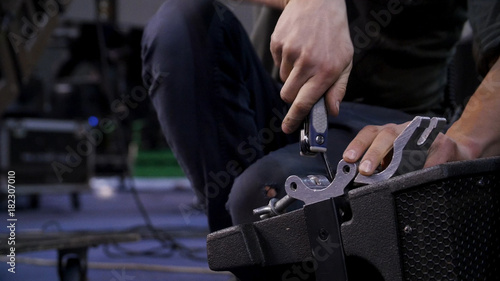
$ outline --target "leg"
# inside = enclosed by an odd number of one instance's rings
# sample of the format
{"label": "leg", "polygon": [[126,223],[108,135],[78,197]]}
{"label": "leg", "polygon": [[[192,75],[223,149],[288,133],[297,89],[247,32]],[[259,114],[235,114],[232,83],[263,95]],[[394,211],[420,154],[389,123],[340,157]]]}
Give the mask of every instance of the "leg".
{"label": "leg", "polygon": [[157,112],[164,134],[179,162],[196,191],[198,197],[207,209],[210,229],[214,231],[229,226],[232,220],[224,207],[235,178],[252,163],[267,153],[288,143],[288,137],[281,133],[280,127],[281,121],[286,111],[286,106],[279,98],[279,88],[262,68],[241,25],[228,9],[214,0],[169,0],[161,8],[146,28],[143,40],[143,78],[150,88],[150,95]]}
{"label": "leg", "polygon": [[[252,214],[253,209],[267,205],[273,194],[280,198],[285,195],[284,184],[289,175],[326,174],[325,166],[320,156],[312,158],[299,156],[299,144],[295,143],[271,153],[256,162],[237,178],[231,191],[227,205],[235,225],[255,221],[260,219]],[[360,130],[367,125],[381,125],[389,123],[402,123],[410,120],[414,117],[400,111],[373,106],[344,102],[341,106],[340,115],[336,118],[331,117],[329,121],[328,156],[331,165],[335,169],[337,164],[342,158],[343,151]],[[269,188],[275,189],[276,194],[268,193]]]}

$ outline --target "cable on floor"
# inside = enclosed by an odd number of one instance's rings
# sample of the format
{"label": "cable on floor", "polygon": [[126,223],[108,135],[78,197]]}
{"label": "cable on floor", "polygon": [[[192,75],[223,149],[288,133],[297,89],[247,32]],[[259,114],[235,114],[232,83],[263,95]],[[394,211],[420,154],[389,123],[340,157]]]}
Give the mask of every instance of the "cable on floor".
{"label": "cable on floor", "polygon": [[[118,263],[96,262],[87,262],[88,269],[103,270],[114,270],[118,268],[127,270],[148,271],[152,271],[170,273],[182,273],[195,274],[218,275],[222,275],[233,276],[228,272],[218,272],[210,270],[209,268],[199,267],[173,266],[148,264],[132,263]],[[59,266],[56,260],[24,257],[17,257],[15,262],[19,263],[37,266],[55,267]],[[0,257],[0,261],[5,262],[7,261],[7,257]]]}

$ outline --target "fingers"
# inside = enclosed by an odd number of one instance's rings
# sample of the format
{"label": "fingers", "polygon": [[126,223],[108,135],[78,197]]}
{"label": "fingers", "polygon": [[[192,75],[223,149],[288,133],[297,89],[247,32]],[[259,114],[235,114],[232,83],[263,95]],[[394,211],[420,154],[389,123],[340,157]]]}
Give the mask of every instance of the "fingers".
{"label": "fingers", "polygon": [[[270,49],[273,60],[276,67],[280,67],[281,66],[282,58],[282,49],[280,45],[275,41],[277,40],[271,40]],[[274,33],[273,36],[274,38]]]}
{"label": "fingers", "polygon": [[281,99],[287,103],[293,103],[298,95],[301,87],[305,85],[311,77],[312,75],[306,72],[304,69],[296,67],[292,69],[288,75],[290,79],[286,80],[282,88],[280,93]]}
{"label": "fingers", "polygon": [[[394,124],[389,124],[382,126],[367,126],[360,131],[357,136],[353,139],[344,152],[343,159],[347,162],[353,163],[360,160],[360,164],[358,169],[360,174],[367,176],[372,175],[377,168],[381,165],[387,164],[388,159],[392,157],[390,153],[392,150],[394,141],[408,125],[410,122],[398,125]],[[440,133],[436,138],[429,149],[428,154],[424,168],[429,167],[448,162],[454,161],[475,159],[481,156],[476,144],[473,140],[463,136],[460,131],[452,126],[445,135]]]}
{"label": "fingers", "polygon": [[304,2],[290,1],[282,13],[271,36],[270,48],[275,65],[280,67],[280,77],[284,83],[281,93],[281,98],[291,105],[290,110],[283,120],[282,129],[284,133],[291,133],[301,126],[302,122],[316,102],[325,95],[326,104],[330,114],[337,115],[339,111],[339,105],[344,95],[347,82],[351,67],[354,51],[349,30],[345,2],[341,0],[313,0]]}
{"label": "fingers", "polygon": [[[306,117],[316,102],[321,98],[328,88],[327,84],[322,77],[317,75],[310,78],[301,86],[299,86],[306,76],[298,77],[294,79],[289,79],[290,83],[284,86],[281,95],[282,99],[286,102],[293,100],[293,102],[289,110],[282,123],[282,130],[286,133],[292,133],[302,125],[302,122]],[[294,76],[295,69],[293,69],[290,78]],[[298,91],[295,97],[294,96],[295,91]]]}
{"label": "fingers", "polygon": [[[304,120],[316,102],[321,96],[320,94],[317,98],[311,99],[311,97],[305,96],[304,92],[321,93],[321,90],[314,90],[318,87],[309,81],[308,83],[304,84],[300,90],[301,94],[297,94],[297,96],[294,100],[289,110],[283,120],[282,125],[282,131],[286,134],[292,133],[298,129],[302,124]],[[286,101],[289,99],[288,97],[283,99]]]}
{"label": "fingers", "polygon": [[350,72],[352,68],[352,61],[349,66],[344,71],[340,76],[333,86],[327,91],[325,99],[326,99],[327,109],[329,110],[329,114],[336,116],[339,114],[340,108],[340,103],[343,99],[345,95]]}
{"label": "fingers", "polygon": [[[302,96],[305,93],[315,90],[313,81],[308,81],[313,75],[311,70],[312,66],[296,60],[299,52],[289,47],[285,47],[283,43],[273,34],[274,38],[271,42],[271,50],[275,64],[280,67],[280,78],[285,82],[281,90],[281,99],[287,103],[292,104],[290,109],[283,121],[282,126],[282,131],[288,134],[293,132],[300,126],[315,102],[311,98],[307,99]],[[324,89],[323,92],[312,92],[320,98],[319,93],[324,93]],[[296,99],[299,94],[301,92],[300,98]]]}
{"label": "fingers", "polygon": [[[283,47],[280,47],[278,52],[279,54],[279,58],[275,59],[275,63],[278,62],[278,66],[280,71],[280,77],[282,81],[287,81],[289,77],[290,76],[300,52],[297,50],[293,50],[289,48],[283,51],[282,50]],[[284,56],[282,57],[283,52]],[[276,60],[279,59],[279,61]]]}
{"label": "fingers", "polygon": [[326,103],[329,113],[335,116],[338,115],[340,103],[344,97],[347,86],[349,76],[352,66],[352,61],[340,74],[337,79],[338,70],[332,68],[317,72],[315,67],[309,66],[299,66],[293,68],[281,91],[281,97],[284,101],[292,104],[283,122],[282,127],[283,132],[290,133],[294,131],[301,126],[302,122],[309,113],[314,104],[324,95],[326,96]]}
{"label": "fingers", "polygon": [[360,162],[359,172],[364,175],[371,175],[379,165],[390,150],[392,149],[394,141],[400,133],[397,126],[393,125],[389,125],[382,129],[378,135],[375,138],[372,144],[365,154]]}
{"label": "fingers", "polygon": [[348,162],[356,162],[362,157],[359,168],[359,173],[368,176],[373,174],[373,173],[386,156],[392,149],[394,141],[399,135],[408,123],[399,125],[393,124],[389,124],[382,126],[367,126],[363,128],[348,146],[344,152],[343,159]]}

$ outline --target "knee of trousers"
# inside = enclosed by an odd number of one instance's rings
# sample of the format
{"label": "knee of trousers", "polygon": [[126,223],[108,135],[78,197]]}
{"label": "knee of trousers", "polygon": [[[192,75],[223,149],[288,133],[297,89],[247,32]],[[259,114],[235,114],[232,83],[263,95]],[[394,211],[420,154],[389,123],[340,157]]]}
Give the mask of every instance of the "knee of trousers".
{"label": "knee of trousers", "polygon": [[281,198],[286,195],[284,184],[287,178],[292,175],[319,174],[323,172],[324,168],[320,158],[301,157],[296,149],[297,144],[293,144],[286,147],[270,153],[257,161],[249,167],[235,180],[226,206],[232,217],[234,224],[245,223],[258,220],[258,216],[254,216],[252,210],[256,208],[264,206],[268,204],[270,199],[274,197]]}
{"label": "knee of trousers", "polygon": [[[164,3],[150,20],[144,29],[143,42],[143,51],[151,46],[156,46],[171,47],[177,50],[185,50],[186,46],[184,44],[204,43],[199,38],[205,38],[209,30],[228,23],[234,16],[230,10],[222,4],[215,0],[169,0]],[[200,48],[205,48],[208,46],[200,46]]]}
{"label": "knee of trousers", "polygon": [[254,216],[252,211],[253,209],[267,205],[272,197],[281,198],[286,195],[284,184],[287,178],[292,175],[324,174],[325,170],[324,165],[320,157],[304,157],[299,155],[298,148],[298,144],[292,144],[278,150],[274,151],[258,160],[244,171],[238,178],[236,178],[229,196],[226,206],[232,217],[233,224],[237,224],[250,222],[258,220],[258,216]]}
{"label": "knee of trousers", "polygon": [[[158,63],[162,55],[167,59],[175,58],[172,52],[178,52],[184,48],[188,47],[190,34],[191,30],[190,26],[196,22],[188,19],[197,13],[193,12],[194,7],[201,7],[200,4],[193,3],[193,7],[189,7],[182,1],[175,0],[171,1],[166,1],[149,21],[144,30],[142,41],[142,56],[144,64],[151,63],[151,68],[154,63]],[[188,2],[197,2],[195,1],[185,1]]]}
{"label": "knee of trousers", "polygon": [[[146,85],[155,85],[158,79],[162,80],[166,75],[170,76],[170,80],[177,80],[171,76],[182,77],[190,77],[197,73],[203,73],[209,71],[213,68],[214,61],[212,57],[220,45],[224,46],[222,32],[232,23],[231,19],[235,17],[226,7],[220,8],[218,2],[213,0],[172,0],[166,1],[145,27],[141,45],[142,49],[143,79]],[[224,20],[220,20],[223,15]]]}
{"label": "knee of trousers", "polygon": [[264,157],[249,167],[239,176],[235,180],[230,193],[226,207],[231,215],[233,224],[247,223],[259,220],[258,216],[253,215],[253,209],[267,205],[269,201],[272,197],[282,197],[284,182],[289,175],[286,169],[282,169],[279,163],[271,159]]}

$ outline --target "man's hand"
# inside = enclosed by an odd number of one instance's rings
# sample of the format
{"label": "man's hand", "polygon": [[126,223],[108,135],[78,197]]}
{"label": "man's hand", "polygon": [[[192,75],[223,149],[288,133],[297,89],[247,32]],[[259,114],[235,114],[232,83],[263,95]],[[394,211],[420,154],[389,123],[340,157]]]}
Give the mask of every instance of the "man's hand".
{"label": "man's hand", "polygon": [[[500,116],[500,59],[498,59],[469,101],[461,117],[449,129],[445,134],[439,134],[429,149],[429,153],[424,168],[452,161],[469,160],[483,157],[500,156],[500,128],[499,124]],[[398,125],[390,124],[382,126],[368,126],[362,129],[347,147],[343,155],[343,159],[348,162],[356,162],[362,157],[359,168],[360,173],[367,176],[372,175],[375,170],[383,161],[391,150],[394,140],[404,129],[408,123]]]}
{"label": "man's hand", "polygon": [[386,159],[390,156],[389,152],[392,150],[394,141],[410,122],[398,125],[394,124],[389,124],[381,126],[376,126],[372,125],[364,127],[351,142],[346,149],[343,155],[343,159],[347,162],[353,163],[361,159],[359,169],[359,173],[367,176],[372,175],[375,170],[380,164],[387,165],[390,159]]}
{"label": "man's hand", "polygon": [[424,168],[429,167],[448,162],[464,160],[469,160],[473,159],[478,158],[477,154],[474,148],[476,146],[471,143],[470,144],[462,143],[456,140],[451,136],[440,133],[430,148],[429,152]]}
{"label": "man's hand", "polygon": [[500,116],[500,59],[497,59],[484,79],[469,101],[460,119],[452,125],[445,135],[440,134],[431,146],[425,167],[428,167],[452,161],[467,160],[485,157],[500,155],[500,128],[499,124]]}
{"label": "man's hand", "polygon": [[339,111],[339,105],[344,96],[350,71],[352,67],[353,48],[348,27],[346,8],[344,0],[290,0],[279,19],[271,39],[271,51],[276,65],[280,67],[280,77],[285,82],[281,92],[281,98],[288,103],[292,103],[291,107],[284,119],[281,129],[286,133],[291,133],[299,127],[315,103],[324,95],[329,113],[336,116]]}
{"label": "man's hand", "polygon": [[[407,126],[409,122],[401,124],[388,124],[381,126],[375,126],[371,125],[363,128],[347,147],[343,155],[343,159],[348,162],[353,163],[357,161],[361,158],[359,169],[360,174],[368,176],[372,175],[376,169],[381,165],[383,169],[390,163],[392,155],[393,144],[395,140]],[[440,133],[436,138],[430,148],[425,167],[429,167],[447,162],[472,159],[477,158],[476,145],[471,141],[464,138],[460,134],[456,136],[452,130],[445,134]]]}

